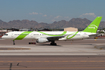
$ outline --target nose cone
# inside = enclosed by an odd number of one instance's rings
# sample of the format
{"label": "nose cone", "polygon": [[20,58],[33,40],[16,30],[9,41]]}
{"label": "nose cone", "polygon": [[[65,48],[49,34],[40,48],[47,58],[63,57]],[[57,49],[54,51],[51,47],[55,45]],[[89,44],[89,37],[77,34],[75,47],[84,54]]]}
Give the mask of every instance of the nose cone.
{"label": "nose cone", "polygon": [[15,39],[7,34],[4,35],[0,38],[3,39],[8,40],[12,40]]}
{"label": "nose cone", "polygon": [[8,37],[4,35],[0,38],[3,39],[8,39]]}
{"label": "nose cone", "polygon": [[8,34],[7,33],[5,34],[0,38],[4,39],[7,39],[8,38]]}

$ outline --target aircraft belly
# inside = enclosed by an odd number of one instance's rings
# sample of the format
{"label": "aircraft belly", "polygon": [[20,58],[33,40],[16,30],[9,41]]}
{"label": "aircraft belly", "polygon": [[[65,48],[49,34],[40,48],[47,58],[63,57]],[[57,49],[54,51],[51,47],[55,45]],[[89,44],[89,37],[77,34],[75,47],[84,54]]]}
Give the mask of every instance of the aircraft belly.
{"label": "aircraft belly", "polygon": [[72,38],[70,39],[83,39],[83,36],[76,36]]}

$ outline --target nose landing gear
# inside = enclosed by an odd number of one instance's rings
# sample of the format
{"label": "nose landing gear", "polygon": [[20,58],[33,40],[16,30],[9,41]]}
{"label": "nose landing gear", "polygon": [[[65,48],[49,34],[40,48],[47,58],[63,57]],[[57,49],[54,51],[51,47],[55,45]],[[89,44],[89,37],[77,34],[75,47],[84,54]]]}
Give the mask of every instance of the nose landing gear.
{"label": "nose landing gear", "polygon": [[15,40],[13,40],[13,45],[15,45]]}

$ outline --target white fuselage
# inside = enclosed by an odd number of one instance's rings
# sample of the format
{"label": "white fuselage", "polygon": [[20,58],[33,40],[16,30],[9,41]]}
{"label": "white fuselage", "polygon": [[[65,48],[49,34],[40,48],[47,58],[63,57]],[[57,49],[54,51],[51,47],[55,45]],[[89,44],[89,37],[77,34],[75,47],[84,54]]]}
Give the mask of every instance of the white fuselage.
{"label": "white fuselage", "polygon": [[[9,32],[5,34],[4,36],[2,36],[3,39],[10,39],[13,40],[20,36],[20,38],[22,38],[22,39],[39,39],[39,38],[48,38],[48,37],[59,37],[59,36],[63,36],[63,37],[59,38],[59,40],[69,40],[69,39],[84,39],[84,38],[89,38],[89,35],[91,35],[96,33],[88,33],[88,32],[77,32],[77,33],[76,32],[70,32],[68,31],[65,34],[62,34],[64,31],[44,31],[42,33],[38,31],[33,31],[32,32],[28,34],[26,33],[26,35],[25,34],[22,35],[23,31],[13,31],[13,32]],[[76,33],[76,34],[75,33]],[[20,35],[21,35],[21,36]]]}

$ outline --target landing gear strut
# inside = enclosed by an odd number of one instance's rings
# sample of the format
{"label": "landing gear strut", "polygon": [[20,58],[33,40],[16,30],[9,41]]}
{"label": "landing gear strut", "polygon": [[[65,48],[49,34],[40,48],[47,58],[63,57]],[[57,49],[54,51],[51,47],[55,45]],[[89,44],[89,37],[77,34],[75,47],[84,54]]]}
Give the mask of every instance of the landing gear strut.
{"label": "landing gear strut", "polygon": [[15,45],[15,41],[13,39],[13,45]]}
{"label": "landing gear strut", "polygon": [[50,45],[58,45],[54,42],[56,41],[51,41]]}

